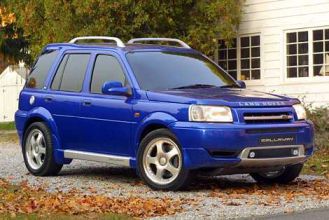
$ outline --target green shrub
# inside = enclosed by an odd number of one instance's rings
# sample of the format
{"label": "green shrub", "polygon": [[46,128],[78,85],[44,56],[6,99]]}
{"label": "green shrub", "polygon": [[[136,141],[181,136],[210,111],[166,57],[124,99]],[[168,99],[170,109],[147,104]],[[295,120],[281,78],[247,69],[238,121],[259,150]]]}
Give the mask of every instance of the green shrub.
{"label": "green shrub", "polygon": [[320,150],[329,151],[329,109],[325,107],[320,107],[318,108],[305,108],[307,109],[308,119],[309,119],[314,123],[315,131],[315,143],[318,149]]}

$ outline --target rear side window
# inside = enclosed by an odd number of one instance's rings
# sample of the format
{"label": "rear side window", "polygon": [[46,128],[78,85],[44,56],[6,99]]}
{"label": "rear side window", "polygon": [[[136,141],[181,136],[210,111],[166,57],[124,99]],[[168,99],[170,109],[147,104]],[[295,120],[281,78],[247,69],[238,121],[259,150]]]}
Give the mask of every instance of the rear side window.
{"label": "rear side window", "polygon": [[39,56],[39,57],[31,71],[31,72],[27,80],[26,86],[27,88],[31,88],[40,89],[44,87],[45,81],[49,71],[53,63],[57,56],[58,52],[57,50],[48,50],[44,52]]}
{"label": "rear side window", "polygon": [[63,59],[57,71],[52,83],[51,88],[51,89],[56,90],[66,91],[73,92],[80,92],[82,89],[83,83],[89,60],[90,56],[89,54],[66,54]]}
{"label": "rear side window", "polygon": [[92,76],[91,87],[90,89],[92,93],[101,93],[101,90],[104,83],[108,81],[116,81],[121,82],[124,86],[125,82],[125,76],[121,66],[117,59],[115,57],[108,55],[98,55],[96,59]]}

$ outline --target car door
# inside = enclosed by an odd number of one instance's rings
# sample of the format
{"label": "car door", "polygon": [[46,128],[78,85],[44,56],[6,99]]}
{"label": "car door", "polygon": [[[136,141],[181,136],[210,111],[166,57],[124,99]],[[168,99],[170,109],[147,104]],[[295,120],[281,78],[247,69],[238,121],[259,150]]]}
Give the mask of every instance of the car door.
{"label": "car door", "polygon": [[80,124],[83,130],[81,137],[83,140],[83,149],[90,152],[103,153],[115,155],[130,155],[132,152],[130,145],[132,123],[132,98],[130,97],[117,95],[108,95],[102,94],[102,85],[108,81],[120,81],[124,86],[129,86],[125,71],[118,57],[113,53],[107,54],[95,54],[93,69],[89,78],[89,83],[87,88],[88,92],[81,104],[81,120]]}
{"label": "car door", "polygon": [[83,86],[83,84],[89,61],[91,55],[87,53],[66,53],[64,56],[54,76],[48,93],[45,97],[45,107],[52,115],[57,126],[61,141],[64,149],[73,149],[77,150],[81,148],[81,131],[79,123],[80,121],[80,104],[83,99],[81,94]]}

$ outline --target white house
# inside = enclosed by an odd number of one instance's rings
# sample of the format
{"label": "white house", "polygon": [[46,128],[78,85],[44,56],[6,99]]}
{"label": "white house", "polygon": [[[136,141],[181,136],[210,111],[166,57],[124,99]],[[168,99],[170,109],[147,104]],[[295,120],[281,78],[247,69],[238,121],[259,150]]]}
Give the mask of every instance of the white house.
{"label": "white house", "polygon": [[[329,0],[246,0],[242,19],[239,29],[239,33],[232,46],[228,47],[220,40],[215,59],[221,66],[237,79],[245,80],[247,87],[256,90],[286,95],[299,98],[304,102],[315,106],[329,106]],[[27,70],[21,67],[8,67],[0,76],[0,122],[14,120],[14,113],[17,108],[18,95],[24,84]]]}
{"label": "white house", "polygon": [[239,34],[232,47],[228,48],[220,41],[218,52],[215,57],[220,65],[221,65],[231,74],[238,79],[245,80],[247,87],[256,90],[277,93],[300,98],[306,103],[315,106],[324,106],[329,105],[329,0],[246,0],[244,8],[244,12],[241,23],[239,27]]}
{"label": "white house", "polygon": [[8,66],[0,76],[0,122],[7,122],[14,121],[14,114],[18,107],[18,100],[19,94],[22,89],[23,88],[28,71],[25,67],[21,65],[21,66]]}

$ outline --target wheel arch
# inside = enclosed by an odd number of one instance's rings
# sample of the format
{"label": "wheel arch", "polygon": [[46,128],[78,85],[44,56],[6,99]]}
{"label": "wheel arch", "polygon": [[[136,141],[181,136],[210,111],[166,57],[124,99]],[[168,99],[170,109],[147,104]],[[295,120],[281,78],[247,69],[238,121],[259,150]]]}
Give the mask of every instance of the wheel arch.
{"label": "wheel arch", "polygon": [[139,147],[139,145],[142,139],[149,133],[155,130],[163,128],[170,130],[172,132],[169,125],[172,123],[177,121],[177,119],[171,115],[167,113],[163,112],[156,112],[151,114],[150,114],[146,117],[140,122],[139,123],[137,128],[135,134],[133,141],[133,145],[134,149],[133,150],[135,155],[131,165],[134,167],[136,166],[136,158]]}
{"label": "wheel arch", "polygon": [[145,127],[142,131],[139,138],[138,142],[140,143],[145,136],[149,133],[156,130],[161,129],[169,129],[165,124],[157,123],[151,123]]}
{"label": "wheel arch", "polygon": [[52,139],[54,151],[54,155],[55,159],[58,164],[63,164],[70,163],[70,161],[64,159],[64,155],[60,138],[57,126],[55,121],[53,117],[50,112],[46,109],[42,107],[38,107],[33,109],[27,114],[28,116],[24,124],[23,129],[23,134],[22,140],[24,140],[25,132],[28,127],[29,126],[33,123],[38,122],[42,122],[46,124],[50,130],[52,135]]}
{"label": "wheel arch", "polygon": [[32,116],[34,117],[29,117],[25,123],[24,126],[23,130],[24,132],[23,134],[24,136],[27,129],[32,123],[39,122],[43,122],[47,124],[48,126],[48,124],[42,117],[38,116]]}
{"label": "wheel arch", "polygon": [[28,114],[28,116],[24,124],[23,131],[24,134],[26,130],[32,123],[37,122],[43,122],[48,125],[48,126],[51,130],[53,134],[57,135],[58,132],[56,124],[50,112],[46,109],[41,107],[39,107],[32,109]]}

